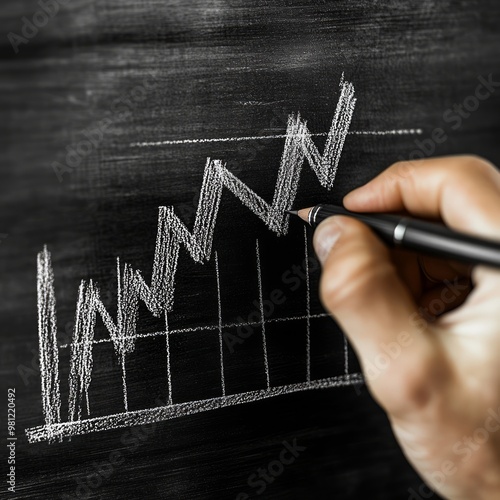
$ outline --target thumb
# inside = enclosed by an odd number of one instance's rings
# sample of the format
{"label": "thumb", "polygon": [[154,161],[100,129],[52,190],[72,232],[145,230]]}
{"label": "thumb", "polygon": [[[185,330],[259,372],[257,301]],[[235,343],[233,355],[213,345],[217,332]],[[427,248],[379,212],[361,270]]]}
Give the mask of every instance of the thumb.
{"label": "thumb", "polygon": [[321,301],[332,314],[351,341],[360,358],[365,376],[379,402],[388,409],[395,409],[392,403],[407,403],[406,394],[413,398],[419,394],[427,376],[432,372],[426,368],[434,355],[432,339],[412,297],[405,284],[400,280],[386,247],[367,226],[350,217],[336,216],[327,219],[318,226],[314,235],[314,247],[323,267],[320,288]]}

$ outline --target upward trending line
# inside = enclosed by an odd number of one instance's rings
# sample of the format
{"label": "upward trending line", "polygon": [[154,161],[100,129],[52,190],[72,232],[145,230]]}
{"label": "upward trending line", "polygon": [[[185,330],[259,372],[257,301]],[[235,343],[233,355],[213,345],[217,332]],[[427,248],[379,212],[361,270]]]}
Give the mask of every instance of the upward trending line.
{"label": "upward trending line", "polygon": [[[117,266],[117,317],[115,322],[102,303],[97,285],[91,280],[81,282],[76,307],[76,314],[71,353],[69,384],[69,419],[80,420],[82,406],[85,401],[88,415],[88,389],[91,381],[92,357],[90,346],[93,340],[97,311],[101,317],[112,340],[117,353],[121,358],[125,378],[125,356],[134,350],[139,306],[139,300],[143,301],[151,313],[158,317],[164,315],[168,331],[167,313],[173,309],[175,277],[181,243],[185,247],[194,261],[200,263],[209,260],[223,186],[230,191],[277,235],[285,235],[288,230],[288,216],[284,211],[292,207],[296,196],[303,164],[306,158],[322,186],[328,189],[332,188],[346,137],[348,133],[356,102],[352,83],[345,81],[342,74],[339,99],[322,155],[318,152],[306,123],[299,115],[289,115],[284,148],[278,172],[273,200],[269,204],[229,171],[220,160],[207,159],[193,230],[191,233],[174,212],[173,207],[159,207],[158,224],[151,285],[147,285],[140,272],[125,263],[122,270],[118,259]],[[39,291],[39,338],[44,340],[45,350],[53,356],[56,367],[58,357],[53,333],[56,323],[55,298],[50,253],[45,249],[39,255],[38,275]],[[46,422],[59,421],[53,406],[59,406],[59,391],[45,390],[42,385],[42,397]],[[58,379],[57,369],[52,365],[41,375],[49,380]],[[126,407],[125,381],[124,377],[124,394]]]}
{"label": "upward trending line", "polygon": [[146,284],[140,272],[125,264],[118,290],[118,325],[114,324],[99,300],[95,286],[87,285],[93,291],[86,296],[92,297],[112,337],[116,339],[115,345],[121,353],[130,352],[134,346],[119,338],[135,334],[135,323],[138,297],[144,302],[152,314],[158,316],[173,309],[176,268],[181,244],[185,247],[194,261],[200,263],[210,259],[213,238],[223,187],[230,191],[277,235],[287,234],[289,216],[284,212],[294,204],[303,163],[306,158],[324,188],[332,189],[343,147],[352,118],[356,101],[352,83],[344,81],[343,75],[340,84],[340,96],[322,156],[314,144],[306,123],[300,116],[289,115],[285,143],[279,169],[272,204],[268,203],[253,191],[226,168],[221,160],[207,158],[193,229],[191,233],[170,207],[159,207],[157,238],[153,265],[151,287]]}
{"label": "upward trending line", "polygon": [[155,253],[151,288],[147,287],[138,274],[136,280],[140,280],[141,299],[145,301],[152,313],[160,314],[164,310],[170,311],[173,306],[174,284],[179,248],[181,244],[187,249],[194,261],[202,263],[210,258],[213,237],[223,186],[230,191],[274,232],[278,235],[287,234],[289,216],[284,212],[293,205],[299,184],[301,169],[306,158],[322,186],[330,190],[333,186],[342,151],[352,118],[356,101],[352,83],[346,82],[342,76],[340,84],[340,95],[333,121],[327,136],[323,155],[320,154],[313,141],[305,121],[298,115],[289,115],[284,148],[278,172],[274,196],[270,205],[228,170],[220,160],[207,159],[193,230],[191,234],[171,207],[159,207],[159,214],[157,240]]}
{"label": "upward trending line", "polygon": [[[194,261],[200,263],[210,260],[213,239],[223,186],[230,191],[277,235],[285,235],[288,230],[289,217],[284,211],[292,207],[296,196],[303,164],[306,159],[314,171],[321,185],[328,189],[332,188],[346,137],[348,133],[356,102],[353,84],[344,80],[342,75],[339,100],[325,144],[323,155],[320,154],[312,139],[306,123],[299,115],[289,115],[284,148],[280,163],[272,204],[268,203],[253,191],[226,168],[221,160],[207,158],[193,229],[191,233],[170,207],[159,207],[158,224],[151,285],[147,285],[140,272],[125,263],[122,273],[118,268],[118,316],[115,324],[99,299],[99,293],[95,284],[82,282],[82,289],[77,304],[77,312],[86,310],[86,318],[99,311],[120,355],[134,350],[133,342],[124,341],[123,337],[135,335],[138,306],[138,299],[142,300],[153,315],[159,316],[172,310],[174,301],[175,277],[181,243],[185,247]],[[86,326],[94,323],[84,320]]]}

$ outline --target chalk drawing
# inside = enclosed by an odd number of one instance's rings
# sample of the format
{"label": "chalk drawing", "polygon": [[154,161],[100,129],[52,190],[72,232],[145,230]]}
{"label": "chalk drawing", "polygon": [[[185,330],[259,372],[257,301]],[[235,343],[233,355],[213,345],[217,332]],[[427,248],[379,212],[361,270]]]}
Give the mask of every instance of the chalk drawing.
{"label": "chalk drawing", "polygon": [[[290,136],[287,134],[277,134],[273,135],[249,136],[214,138],[192,139],[167,140],[152,142],[135,142],[130,144],[130,147],[149,147],[175,145],[212,143],[223,142],[240,142],[260,140],[285,139]],[[371,131],[372,130],[349,131],[348,135],[384,136],[401,135],[399,136],[410,135],[422,135],[424,130],[416,127],[411,129],[402,129]],[[323,137],[328,135],[328,132],[312,133],[311,137]]]}
{"label": "chalk drawing", "polygon": [[[244,322],[228,323],[210,325],[203,325],[190,327],[152,332],[134,335],[131,339],[138,339],[162,336],[166,335],[166,331],[168,331],[169,335],[181,333],[200,332],[207,332],[222,329],[222,330],[248,326],[261,326],[260,320],[259,322]],[[271,323],[289,321],[293,321],[329,317],[330,315],[326,313],[318,313],[320,314],[302,315],[286,317],[268,318],[265,323]],[[113,340],[109,338],[103,338],[96,340],[95,339],[90,343],[95,344],[109,343]],[[68,348],[73,344],[61,344],[58,349],[64,349]]]}
{"label": "chalk drawing", "polygon": [[222,394],[224,397],[226,393],[225,386],[224,366],[223,349],[223,336],[222,315],[221,292],[220,279],[219,264],[218,255],[215,251],[216,276],[217,288],[218,316],[218,322],[219,344],[220,365],[221,379],[221,386]]}
{"label": "chalk drawing", "polygon": [[46,425],[49,429],[47,439],[53,442],[53,436],[50,430],[54,424],[58,424],[61,420],[60,410],[61,404],[58,367],[59,361],[57,342],[56,303],[54,288],[54,278],[51,263],[51,257],[46,247],[39,253],[37,262],[38,272],[37,288],[38,318],[39,352],[41,385],[42,407]]}
{"label": "chalk drawing", "polygon": [[[420,128],[382,131],[349,131],[356,102],[354,86],[341,77],[338,104],[328,133],[312,134],[299,114],[289,116],[286,131],[284,135],[176,141],[162,141],[158,143],[134,143],[136,147],[203,142],[222,142],[274,138],[285,139],[272,202],[268,203],[230,172],[221,160],[208,158],[205,165],[199,200],[192,233],[188,229],[170,207],[159,207],[156,243],[154,252],[151,283],[147,285],[140,271],[117,259],[117,313],[115,321],[104,307],[97,284],[83,279],[79,287],[72,343],[57,347],[57,328],[54,280],[50,252],[45,248],[39,253],[37,265],[38,300],[38,328],[40,349],[41,389],[44,425],[26,430],[29,442],[52,441],[65,437],[163,420],[305,390],[363,383],[360,374],[348,374],[347,343],[345,347],[344,376],[311,381],[310,351],[310,320],[327,314],[310,315],[309,268],[306,275],[307,294],[306,315],[284,318],[264,318],[261,261],[258,239],[256,246],[260,319],[259,323],[222,324],[221,286],[217,251],[215,257],[218,310],[218,324],[169,330],[168,315],[174,308],[175,280],[180,248],[184,247],[195,262],[202,264],[210,259],[218,212],[224,187],[263,222],[278,237],[288,234],[289,215],[285,212],[292,207],[296,197],[302,167],[306,160],[316,175],[320,184],[327,189],[332,189],[347,135],[394,135],[421,134]],[[176,404],[173,400],[169,335],[189,332],[217,330],[219,334],[221,397]],[[126,376],[126,356],[135,350],[137,339],[165,335],[169,403],[163,407],[144,410],[129,409]],[[266,377],[266,390],[226,395],[222,336],[223,329],[243,325],[261,326],[262,331],[264,372]],[[307,320],[306,357],[306,383],[271,387],[266,340],[266,322]],[[103,417],[91,417],[89,394],[93,364],[92,351],[94,344],[111,341],[121,364],[124,412]],[[70,348],[68,422],[61,422],[58,348]],[[163,331],[137,334],[139,301],[143,302],[152,315],[164,318],[165,327]],[[94,334],[98,314],[110,337],[95,341]],[[312,140],[313,136],[327,136],[322,155]],[[305,255],[308,262],[306,239]]]}
{"label": "chalk drawing", "polygon": [[364,382],[360,374],[352,374],[316,380],[311,382],[306,382],[235,394],[214,398],[210,398],[154,408],[134,411],[86,419],[75,422],[64,422],[53,425],[49,430],[46,425],[36,427],[25,430],[30,443],[42,442],[49,439],[49,432],[52,437],[59,439],[67,437],[92,433],[113,429],[153,423],[225,407],[248,403],[283,395],[295,393],[303,391],[355,385],[359,385]]}
{"label": "chalk drawing", "polygon": [[266,377],[267,387],[269,390],[270,386],[270,378],[266,336],[265,325],[265,317],[263,303],[263,297],[262,276],[260,254],[259,243],[256,239],[256,251],[257,265],[258,283],[259,297],[260,319],[260,324],[262,333],[263,353],[264,365]]}

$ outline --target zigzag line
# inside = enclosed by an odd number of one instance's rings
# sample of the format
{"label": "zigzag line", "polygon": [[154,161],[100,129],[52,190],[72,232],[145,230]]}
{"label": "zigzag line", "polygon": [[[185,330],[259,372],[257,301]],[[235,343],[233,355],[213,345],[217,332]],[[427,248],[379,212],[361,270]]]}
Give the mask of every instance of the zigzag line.
{"label": "zigzag line", "polygon": [[[173,310],[175,281],[180,245],[184,246],[195,262],[202,263],[210,258],[213,239],[223,188],[227,188],[277,235],[285,235],[288,230],[288,216],[284,211],[292,207],[296,196],[303,163],[307,160],[322,186],[328,189],[332,189],[346,137],[348,133],[356,102],[354,86],[345,80],[342,74],[339,100],[326,141],[323,154],[319,153],[305,122],[299,115],[289,115],[284,148],[282,155],[272,202],[268,203],[247,186],[226,168],[222,161],[207,159],[193,230],[189,231],[171,207],[159,207],[158,226],[151,285],[147,285],[140,272],[125,263],[122,270],[118,259],[117,318],[115,323],[102,303],[97,286],[90,280],[81,282],[76,308],[76,319],[72,345],[69,384],[69,417],[71,421],[80,419],[82,399],[86,398],[88,414],[88,389],[91,381],[92,361],[92,352],[89,346],[93,339],[97,311],[110,335],[117,353],[122,359],[135,348],[135,340],[125,337],[135,337],[138,314],[138,300],[143,301],[151,313],[158,317]],[[38,283],[51,284],[50,254],[44,249],[43,258],[44,265],[38,265]],[[55,377],[54,373],[42,373],[42,381],[46,375],[50,381]],[[48,325],[47,318],[42,317],[41,325]],[[43,337],[49,332],[38,332]],[[46,314],[41,307],[40,315]]]}

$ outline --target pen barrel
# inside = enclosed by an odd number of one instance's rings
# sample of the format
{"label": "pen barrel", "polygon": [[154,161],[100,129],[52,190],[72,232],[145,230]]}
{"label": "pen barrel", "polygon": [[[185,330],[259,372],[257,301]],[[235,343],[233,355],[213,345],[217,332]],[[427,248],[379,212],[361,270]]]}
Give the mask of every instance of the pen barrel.
{"label": "pen barrel", "polygon": [[336,215],[350,216],[369,226],[384,242],[392,246],[394,245],[394,231],[401,221],[401,216],[389,214],[378,214],[374,215],[369,213],[355,213],[341,207],[333,205],[319,205],[315,213],[313,213],[313,220],[310,220],[311,226],[315,227],[321,222],[327,218]]}
{"label": "pen barrel", "polygon": [[488,265],[495,267],[500,267],[500,243],[493,241],[481,239],[451,230],[442,225],[412,220],[406,223],[406,228],[401,242],[404,247],[413,250],[435,256],[464,262]]}
{"label": "pen barrel", "polygon": [[386,243],[391,246],[400,246],[407,249],[451,260],[455,260],[475,264],[480,264],[500,268],[500,241],[489,240],[475,237],[452,230],[441,224],[418,220],[403,216],[390,214],[354,213],[349,211],[342,207],[333,205],[319,205],[311,210],[309,223],[315,228],[322,220],[335,215],[343,215],[352,217],[366,224]]}

